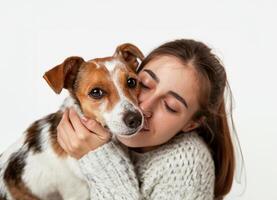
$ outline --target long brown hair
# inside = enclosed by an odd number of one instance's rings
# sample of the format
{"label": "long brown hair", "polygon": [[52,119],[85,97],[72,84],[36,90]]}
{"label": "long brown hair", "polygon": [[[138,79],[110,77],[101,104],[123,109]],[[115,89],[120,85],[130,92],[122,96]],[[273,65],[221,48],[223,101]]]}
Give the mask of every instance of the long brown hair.
{"label": "long brown hair", "polygon": [[219,59],[211,51],[211,49],[201,42],[193,40],[181,39],[166,43],[153,50],[142,62],[138,70],[138,72],[151,60],[159,56],[166,55],[177,57],[185,65],[189,63],[193,65],[198,73],[201,81],[200,84],[200,96],[199,101],[200,109],[193,115],[193,120],[200,122],[200,126],[197,129],[198,134],[202,137],[209,147],[212,154],[215,166],[215,183],[214,194],[216,199],[222,199],[231,190],[234,175],[235,163],[234,149],[231,137],[230,125],[228,124],[225,106],[224,95],[225,88],[227,87],[227,79],[225,70]]}

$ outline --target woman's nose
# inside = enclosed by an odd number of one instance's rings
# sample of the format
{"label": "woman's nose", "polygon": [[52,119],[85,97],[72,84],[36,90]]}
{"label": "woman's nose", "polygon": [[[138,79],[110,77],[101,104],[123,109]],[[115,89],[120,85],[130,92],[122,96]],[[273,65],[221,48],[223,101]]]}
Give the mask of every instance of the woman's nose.
{"label": "woman's nose", "polygon": [[149,111],[142,110],[143,112],[144,117],[149,118],[153,117],[152,116],[152,112],[150,111]]}
{"label": "woman's nose", "polygon": [[155,99],[153,97],[149,97],[147,98],[142,101],[141,101],[139,105],[145,116],[146,117],[151,117],[153,112],[153,110],[155,103]]}

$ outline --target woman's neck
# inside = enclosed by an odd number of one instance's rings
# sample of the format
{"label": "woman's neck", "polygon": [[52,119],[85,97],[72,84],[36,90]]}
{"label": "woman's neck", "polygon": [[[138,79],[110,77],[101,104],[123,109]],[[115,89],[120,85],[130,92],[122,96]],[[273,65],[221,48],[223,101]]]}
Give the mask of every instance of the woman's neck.
{"label": "woman's neck", "polygon": [[130,147],[130,149],[134,151],[139,153],[143,153],[151,151],[159,147],[159,145],[157,146],[143,147]]}

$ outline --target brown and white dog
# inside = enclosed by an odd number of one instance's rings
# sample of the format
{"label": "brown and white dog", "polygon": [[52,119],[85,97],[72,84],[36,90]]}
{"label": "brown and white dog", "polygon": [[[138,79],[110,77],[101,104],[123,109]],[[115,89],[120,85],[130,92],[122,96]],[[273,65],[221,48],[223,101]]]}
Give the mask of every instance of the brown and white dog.
{"label": "brown and white dog", "polygon": [[58,65],[45,73],[44,77],[53,90],[59,94],[65,87],[69,92],[69,97],[66,98],[63,104],[58,111],[36,121],[27,129],[19,140],[0,155],[0,200],[44,200],[48,199],[83,200],[89,199],[89,193],[87,185],[76,160],[68,155],[60,146],[57,141],[57,133],[56,128],[66,107],[74,107],[77,111],[80,117],[94,118],[105,127],[109,129],[111,133],[124,135],[127,137],[136,133],[142,128],[144,121],[143,115],[138,106],[137,97],[139,91],[139,87],[137,81],[136,69],[139,63],[143,58],[141,51],[134,45],[127,43],[118,46],[113,56],[85,61],[80,57],[69,57],[62,64]]}

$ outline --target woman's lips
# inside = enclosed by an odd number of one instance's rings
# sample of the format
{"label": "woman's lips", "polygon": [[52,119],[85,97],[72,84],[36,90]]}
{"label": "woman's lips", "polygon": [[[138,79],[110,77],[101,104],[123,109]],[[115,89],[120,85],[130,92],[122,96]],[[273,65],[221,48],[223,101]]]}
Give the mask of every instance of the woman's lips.
{"label": "woman's lips", "polygon": [[144,125],[141,131],[149,131],[150,130],[149,125],[147,120],[145,118],[144,123]]}

